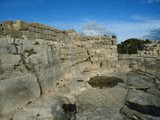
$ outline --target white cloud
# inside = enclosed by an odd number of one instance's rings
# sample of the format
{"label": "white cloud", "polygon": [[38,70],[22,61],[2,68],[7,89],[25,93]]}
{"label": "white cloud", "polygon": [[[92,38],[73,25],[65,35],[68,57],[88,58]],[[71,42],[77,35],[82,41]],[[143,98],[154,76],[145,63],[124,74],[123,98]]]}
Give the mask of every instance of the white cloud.
{"label": "white cloud", "polygon": [[[83,31],[87,33],[88,34],[93,34],[97,35],[97,33],[100,34],[93,29],[89,31],[84,31],[83,27],[87,24],[89,23],[93,23],[93,22],[101,26],[102,27],[100,31],[110,31],[116,35],[118,39],[118,43],[119,42],[123,41],[129,38],[144,38],[142,37],[146,35],[152,30],[159,29],[160,27],[160,20],[159,18],[155,18],[150,16],[148,18],[146,15],[146,17],[138,15],[134,15],[136,16],[131,16],[132,21],[128,22],[123,22],[122,20],[116,21],[107,21],[103,22],[90,20],[83,20],[80,22],[76,22],[72,23],[72,22],[69,23],[52,21],[47,23],[49,25],[55,26],[56,28],[65,29],[74,29],[79,32]],[[136,18],[136,22],[135,20]]]}
{"label": "white cloud", "polygon": [[134,37],[139,38],[141,38],[148,33],[148,31],[160,28],[160,20],[147,20],[149,21],[139,22],[128,22],[130,23],[126,22],[113,23],[109,25],[108,24],[108,28],[114,32],[114,34],[115,32],[118,38],[119,38],[118,41],[120,42],[126,39]]}
{"label": "white cloud", "polygon": [[160,29],[156,29],[152,30],[147,34],[143,36],[144,38],[154,40],[160,40]]}
{"label": "white cloud", "polygon": [[88,36],[92,36],[103,35],[101,36],[106,35],[111,36],[112,34],[112,32],[106,28],[106,27],[99,23],[95,21],[91,21],[87,22],[82,26],[81,33]]}

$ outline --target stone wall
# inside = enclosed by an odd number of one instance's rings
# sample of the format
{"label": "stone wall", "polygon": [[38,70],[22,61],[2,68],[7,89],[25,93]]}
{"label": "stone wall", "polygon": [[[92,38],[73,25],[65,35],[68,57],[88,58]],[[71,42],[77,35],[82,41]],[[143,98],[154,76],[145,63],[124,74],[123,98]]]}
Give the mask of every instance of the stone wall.
{"label": "stone wall", "polygon": [[[64,79],[66,73],[71,70],[72,67],[82,63],[89,62],[92,64],[101,64],[107,61],[117,60],[117,46],[116,39],[111,38],[104,36],[82,36],[77,33],[73,30],[69,30],[65,31],[59,30],[52,27],[37,23],[27,23],[23,21],[18,21],[14,22],[10,21],[5,21],[0,24],[0,109],[0,114],[7,114],[32,101],[36,100],[40,95],[51,91],[58,83]],[[12,103],[13,101],[14,105],[10,109],[6,110],[8,103]],[[20,87],[20,92],[16,86],[23,84],[25,90],[21,90],[22,88]],[[16,98],[12,95],[10,99],[10,94],[18,94],[19,97]],[[1,86],[9,86],[2,88]],[[31,87],[35,87],[35,89],[31,89]],[[77,73],[80,70],[76,69]],[[24,95],[25,99],[22,99]],[[13,82],[13,85],[10,84]]]}
{"label": "stone wall", "polygon": [[160,56],[160,42],[155,42],[153,41],[152,43],[148,44],[145,45],[143,50],[142,51],[138,51],[139,56],[150,57],[155,57]]}
{"label": "stone wall", "polygon": [[[23,21],[18,21],[14,22],[8,21],[6,21],[0,24],[0,36],[3,37],[19,38],[23,39],[27,39],[35,41],[35,40],[40,39],[47,41],[51,41],[59,50],[60,60],[63,62],[67,60],[75,60],[75,59],[79,62],[81,62],[85,60],[90,60],[93,62],[97,62],[103,60],[116,60],[117,58],[117,46],[116,39],[111,38],[106,36],[94,36],[96,37],[88,36],[83,36],[79,35],[73,30],[63,31],[56,29],[52,27],[37,23],[27,23]],[[39,42],[35,43],[38,44],[38,43]]]}

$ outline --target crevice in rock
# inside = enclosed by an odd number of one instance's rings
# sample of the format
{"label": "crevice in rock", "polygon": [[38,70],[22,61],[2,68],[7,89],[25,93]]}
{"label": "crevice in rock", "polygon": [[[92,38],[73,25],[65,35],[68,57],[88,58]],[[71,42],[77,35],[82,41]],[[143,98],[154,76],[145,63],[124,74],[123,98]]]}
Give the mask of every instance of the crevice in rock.
{"label": "crevice in rock", "polygon": [[160,80],[157,76],[155,79],[154,77],[154,82],[156,86],[156,87],[160,92],[160,87],[158,85],[156,81],[156,79],[160,81]]}
{"label": "crevice in rock", "polygon": [[21,59],[19,62],[22,62],[22,64],[26,64],[25,58],[26,59],[25,55],[21,53],[20,55]]}
{"label": "crevice in rock", "polygon": [[15,43],[15,39],[13,39],[13,43],[12,43],[14,46],[16,50],[16,52],[12,54],[17,55],[18,55],[18,50],[17,46],[19,46],[19,45]]}
{"label": "crevice in rock", "polygon": [[39,79],[36,75],[37,81],[37,82],[39,85],[40,91],[40,95],[42,95],[42,87],[40,83]]}
{"label": "crevice in rock", "polygon": [[31,101],[30,101],[26,104],[31,104],[33,102]]}
{"label": "crevice in rock", "polygon": [[91,60],[91,56],[90,55],[89,50],[87,50],[88,59],[87,57],[86,61],[90,61],[92,63],[94,62]]}
{"label": "crevice in rock", "polygon": [[130,109],[137,111],[143,114],[146,114],[158,117],[160,117],[160,107],[153,105],[143,105],[136,103],[128,101],[127,101],[125,105]]}
{"label": "crevice in rock", "polygon": [[125,105],[122,109],[122,113],[120,114],[124,115],[124,120],[154,120],[148,116],[147,116],[136,111],[130,109],[126,106]]}
{"label": "crevice in rock", "polygon": [[84,82],[84,80],[77,80],[77,82]]}
{"label": "crevice in rock", "polygon": [[28,53],[27,57],[28,55],[28,57],[32,55],[33,54],[37,54],[37,52],[35,52],[33,48],[32,49],[26,50],[24,51]]}
{"label": "crevice in rock", "polygon": [[100,64],[100,67],[102,67],[103,63],[102,65],[102,61]]}
{"label": "crevice in rock", "polygon": [[144,92],[148,92],[146,91],[150,88],[136,88],[136,90],[140,90]]}

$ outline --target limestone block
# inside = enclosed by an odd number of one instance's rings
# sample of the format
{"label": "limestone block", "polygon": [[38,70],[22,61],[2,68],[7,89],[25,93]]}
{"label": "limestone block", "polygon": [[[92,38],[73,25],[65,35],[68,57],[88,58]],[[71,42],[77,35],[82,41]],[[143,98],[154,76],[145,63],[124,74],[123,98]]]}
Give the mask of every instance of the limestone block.
{"label": "limestone block", "polygon": [[42,31],[41,28],[36,28],[36,33],[40,33],[40,35]]}
{"label": "limestone block", "polygon": [[29,26],[29,31],[34,32],[36,32],[36,28],[31,26]]}
{"label": "limestone block", "polygon": [[113,45],[109,46],[109,48],[116,49],[117,49],[117,45]]}
{"label": "limestone block", "polygon": [[3,28],[3,36],[7,36],[6,35],[11,33],[13,31],[11,29],[4,27]]}
{"label": "limestone block", "polygon": [[13,25],[14,22],[10,21],[5,21],[1,23],[2,28],[12,29]]}
{"label": "limestone block", "polygon": [[79,40],[82,41],[86,41],[87,39],[87,38],[83,36],[84,37],[80,37]]}
{"label": "limestone block", "polygon": [[41,34],[44,34],[45,30],[46,29],[41,28]]}
{"label": "limestone block", "polygon": [[44,33],[42,34],[48,35],[52,35],[52,31],[50,30],[44,30]]}
{"label": "limestone block", "polygon": [[43,63],[43,56],[37,55],[32,55],[28,57],[28,62],[31,64],[38,64]]}
{"label": "limestone block", "polygon": [[22,34],[23,38],[27,38],[26,39],[30,37],[30,32],[28,31],[24,31],[23,29]]}
{"label": "limestone block", "polygon": [[[14,52],[16,50],[14,48],[16,47],[13,47],[13,46],[5,41],[5,43],[1,38],[0,41],[0,54],[5,54]],[[1,58],[1,55],[0,56]]]}
{"label": "limestone block", "polygon": [[16,77],[4,80],[0,80],[0,115],[6,114],[11,112],[17,109],[18,108],[23,106],[29,102],[33,101],[39,97],[40,95],[40,88],[38,83],[37,82],[37,78],[35,76],[28,74],[23,76],[17,77]]}
{"label": "limestone block", "polygon": [[15,30],[19,31],[20,30],[28,30],[29,28],[28,23],[27,23],[23,21],[20,20],[16,21],[13,25]]}
{"label": "limestone block", "polygon": [[16,31],[13,26],[13,22],[10,21],[6,21],[1,24],[1,28],[3,31],[3,36],[6,36],[7,35],[13,38],[19,38],[20,37],[21,39],[21,35],[22,35],[20,31]]}
{"label": "limestone block", "polygon": [[19,62],[21,59],[20,55],[4,54],[3,53],[0,57],[0,60],[2,64],[8,63],[13,64],[19,64]]}
{"label": "limestone block", "polygon": [[36,33],[36,39],[45,39],[46,37],[44,34]]}
{"label": "limestone block", "polygon": [[29,32],[29,39],[36,39],[36,33],[32,32]]}
{"label": "limestone block", "polygon": [[111,45],[117,45],[117,43],[116,39],[113,39],[112,43],[114,43]]}
{"label": "limestone block", "polygon": [[20,31],[12,30],[11,29],[9,36],[12,38],[22,38],[22,33]]}
{"label": "limestone block", "polygon": [[49,35],[48,35],[44,37],[46,38],[44,39],[49,40],[54,40],[54,37]]}
{"label": "limestone block", "polygon": [[43,65],[41,66],[39,72],[37,72],[37,73],[36,77],[37,76],[40,83],[42,89],[42,93],[45,93],[50,92],[60,79],[61,78],[63,78],[64,72],[63,67],[56,63],[57,64],[53,64]]}
{"label": "limestone block", "polygon": [[100,44],[104,45],[108,45],[109,43],[109,42],[105,40],[106,41],[101,41]]}
{"label": "limestone block", "polygon": [[33,23],[28,24],[31,26],[35,28],[37,27],[40,28],[43,26],[41,24],[32,22]]}
{"label": "limestone block", "polygon": [[2,31],[3,33],[2,29],[2,26],[0,24],[0,35],[3,35]]}

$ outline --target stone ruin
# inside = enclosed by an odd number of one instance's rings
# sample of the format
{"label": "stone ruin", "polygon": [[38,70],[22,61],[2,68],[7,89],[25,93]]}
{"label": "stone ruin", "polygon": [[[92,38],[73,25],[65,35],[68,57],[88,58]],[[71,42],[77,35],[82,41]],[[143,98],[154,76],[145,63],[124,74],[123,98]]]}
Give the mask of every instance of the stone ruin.
{"label": "stone ruin", "polygon": [[[100,65],[103,62],[109,60],[117,60],[117,44],[116,39],[104,36],[84,36],[80,35],[73,30],[59,30],[55,28],[45,25],[37,23],[29,23],[22,21],[15,21],[17,22],[9,21],[5,21],[0,24],[0,79],[1,81],[0,86],[8,85],[0,88],[2,93],[6,91],[6,94],[2,94],[0,101],[0,114],[5,114],[10,112],[20,106],[27,104],[27,103],[36,99],[42,94],[51,91],[58,81],[62,79],[65,75],[67,71],[70,71],[71,67],[83,63],[88,62],[92,64],[96,63]],[[8,97],[12,94],[17,94],[17,96],[13,96],[12,101]],[[11,101],[14,103],[11,109],[8,109]],[[18,91],[22,90],[21,95]],[[32,86],[28,86],[28,84],[32,84]],[[14,90],[10,91],[11,87]],[[75,70],[78,71],[79,67]]]}
{"label": "stone ruin", "polygon": [[[29,23],[22,21],[5,21],[0,24],[0,120],[65,120],[66,118],[74,116],[73,118],[79,120],[84,120],[94,118],[98,120],[115,119],[121,120],[123,118],[120,112],[125,112],[128,118],[138,113],[134,112],[125,107],[120,110],[120,108],[125,104],[123,100],[128,93],[125,83],[130,84],[134,86],[147,89],[146,85],[140,84],[139,81],[142,75],[140,75],[133,81],[127,81],[126,74],[131,68],[130,67],[131,61],[118,61],[117,46],[117,39],[105,36],[83,36],[77,33],[73,30],[59,30],[50,26],[37,23]],[[91,87],[87,82],[94,76],[98,76],[101,75],[109,81],[101,81],[98,84],[103,84],[110,85],[109,89],[96,89]],[[132,96],[137,96],[133,92],[128,100],[132,102]],[[69,113],[76,110],[77,115]],[[109,78],[115,79],[114,84]],[[96,81],[92,81],[94,85],[97,85]],[[143,93],[147,99],[148,97],[148,93],[147,95]],[[138,114],[138,118],[144,116]],[[117,77],[112,77],[113,73]],[[106,73],[109,77],[105,77]],[[118,74],[124,72],[125,74]],[[99,79],[100,77],[94,77]],[[148,91],[152,93],[154,91]],[[78,101],[78,104],[74,103]]]}

